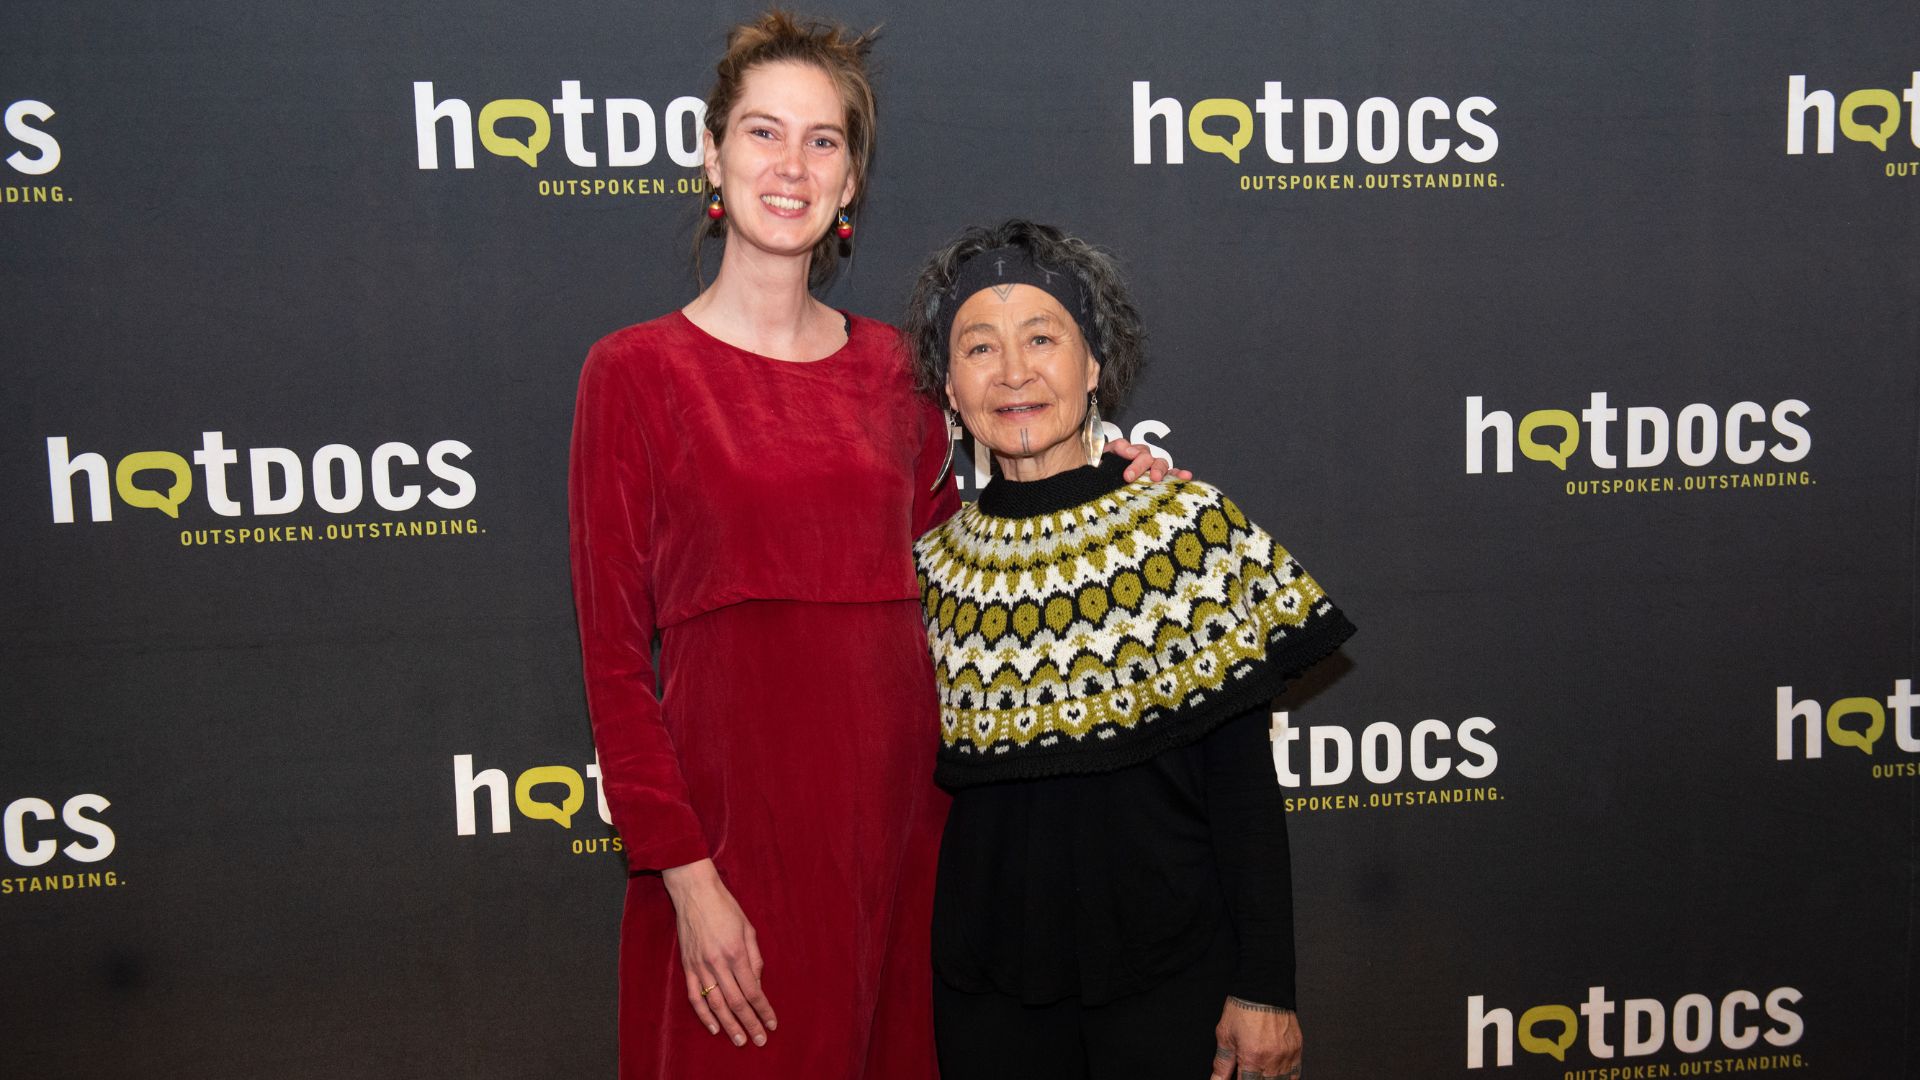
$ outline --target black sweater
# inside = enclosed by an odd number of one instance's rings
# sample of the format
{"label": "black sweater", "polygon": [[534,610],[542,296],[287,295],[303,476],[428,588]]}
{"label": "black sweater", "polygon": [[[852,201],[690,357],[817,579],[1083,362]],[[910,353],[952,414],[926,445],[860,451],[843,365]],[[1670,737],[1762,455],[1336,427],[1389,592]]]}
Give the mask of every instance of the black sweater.
{"label": "black sweater", "polygon": [[943,712],[942,781],[956,791],[941,857],[934,927],[935,968],[945,983],[965,991],[999,991],[1036,1004],[1077,996],[1092,1006],[1150,988],[1198,959],[1220,931],[1234,934],[1240,957],[1230,993],[1254,1002],[1294,1007],[1292,910],[1284,799],[1273,764],[1266,703],[1284,681],[1335,648],[1353,628],[1295,561],[1216,490],[1193,482],[1125,485],[1122,460],[1112,459],[1027,484],[996,480],[977,502],[915,545]]}
{"label": "black sweater", "polygon": [[1149,761],[1112,772],[967,787],[956,792],[941,851],[933,930],[935,970],[948,985],[969,992],[997,991],[1036,1005],[1074,996],[1093,1006],[1151,988],[1199,959],[1222,929],[1235,933],[1239,959],[1230,992],[1249,1001],[1295,1008],[1293,914],[1284,798],[1273,765],[1264,706],[1223,723],[1199,741],[1161,752]]}

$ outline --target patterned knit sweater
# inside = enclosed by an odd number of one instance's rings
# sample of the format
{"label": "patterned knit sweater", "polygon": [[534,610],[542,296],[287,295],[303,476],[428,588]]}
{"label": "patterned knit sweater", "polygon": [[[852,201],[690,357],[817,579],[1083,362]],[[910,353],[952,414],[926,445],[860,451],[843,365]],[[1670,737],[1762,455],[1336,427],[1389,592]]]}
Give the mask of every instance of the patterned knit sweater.
{"label": "patterned knit sweater", "polygon": [[995,480],[979,498],[915,544],[923,606],[940,698],[943,739],[935,778],[948,787],[1120,769],[1204,736],[1212,727],[1276,695],[1285,681],[1324,657],[1354,631],[1351,624],[1293,558],[1216,489],[1199,481],[1123,482],[1124,461],[1109,455],[1100,464],[1026,484]]}

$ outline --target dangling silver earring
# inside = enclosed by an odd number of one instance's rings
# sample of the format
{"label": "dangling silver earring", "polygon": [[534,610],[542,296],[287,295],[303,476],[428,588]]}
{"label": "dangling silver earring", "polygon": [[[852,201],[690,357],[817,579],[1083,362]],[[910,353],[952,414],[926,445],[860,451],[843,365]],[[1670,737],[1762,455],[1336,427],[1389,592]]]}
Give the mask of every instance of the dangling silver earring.
{"label": "dangling silver earring", "polygon": [[943,412],[943,426],[947,441],[947,451],[945,459],[929,492],[937,492],[948,477],[955,457],[955,444],[954,429],[957,424],[957,413],[952,410]]}
{"label": "dangling silver earring", "polygon": [[1095,393],[1090,391],[1087,419],[1083,435],[1083,442],[1087,455],[1087,465],[1096,466],[1100,463],[1105,443],[1103,427]]}

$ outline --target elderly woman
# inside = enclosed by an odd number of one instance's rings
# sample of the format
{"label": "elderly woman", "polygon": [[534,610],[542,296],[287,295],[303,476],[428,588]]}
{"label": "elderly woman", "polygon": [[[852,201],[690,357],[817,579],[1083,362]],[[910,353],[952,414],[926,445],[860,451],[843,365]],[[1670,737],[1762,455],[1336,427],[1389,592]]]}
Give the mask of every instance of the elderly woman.
{"label": "elderly woman", "polygon": [[1353,628],[1297,563],[1219,491],[1201,482],[1125,480],[1122,460],[1104,456],[1098,408],[1118,404],[1141,364],[1138,317],[1108,256],[1054,229],[1018,220],[966,232],[922,269],[906,326],[921,391],[945,402],[994,457],[999,476],[969,505],[914,546],[940,699],[942,736],[935,778],[955,794],[939,860],[933,931],[936,1031],[944,1080],[1196,1076],[1202,1055],[1212,1053],[1214,1077],[1298,1077],[1288,836],[1268,739],[1267,703],[1286,680],[1334,650]]}

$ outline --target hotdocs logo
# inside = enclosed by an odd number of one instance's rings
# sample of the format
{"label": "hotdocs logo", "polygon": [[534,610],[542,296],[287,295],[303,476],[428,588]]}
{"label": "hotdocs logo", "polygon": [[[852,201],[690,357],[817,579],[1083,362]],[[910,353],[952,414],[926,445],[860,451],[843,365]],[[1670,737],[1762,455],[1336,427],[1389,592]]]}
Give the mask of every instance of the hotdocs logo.
{"label": "hotdocs logo", "polygon": [[1486,783],[1498,768],[1499,756],[1491,740],[1497,725],[1487,717],[1469,717],[1453,725],[1431,717],[1406,727],[1385,719],[1370,723],[1356,737],[1346,727],[1335,725],[1295,726],[1286,710],[1272,713],[1271,735],[1274,764],[1280,785],[1291,793],[1284,802],[1287,812],[1431,807],[1502,800],[1498,787]]}
{"label": "hotdocs logo", "polygon": [[25,99],[7,103],[3,116],[5,141],[0,142],[0,149],[10,149],[3,159],[9,171],[0,187],[0,206],[67,203],[71,198],[63,187],[47,182],[61,163],[62,149],[50,123],[57,112],[43,100]]}
{"label": "hotdocs logo", "polygon": [[598,820],[608,826],[612,824],[597,759],[579,770],[567,765],[545,765],[526,768],[510,781],[507,772],[497,766],[476,771],[473,754],[462,754],[452,757],[452,772],[456,836],[476,836],[480,817],[485,813],[491,835],[511,832],[515,813],[528,821],[545,822],[570,833],[569,846],[573,855],[621,852],[624,846],[619,836],[586,836],[574,827],[586,800],[587,781],[592,780]]}
{"label": "hotdocs logo", "polygon": [[0,832],[12,871],[0,879],[0,897],[118,886],[124,883],[115,871],[99,866],[115,851],[116,834],[101,816],[113,805],[102,795],[82,792],[56,802],[36,796],[14,798],[0,816]]}
{"label": "hotdocs logo", "polygon": [[1905,160],[1882,160],[1885,177],[1920,177],[1920,124],[1920,70],[1914,70],[1903,88],[1810,89],[1807,75],[1790,75],[1787,80],[1785,150],[1792,157],[1806,154],[1810,133],[1815,155],[1833,155],[1836,151],[1836,132],[1850,142],[1877,150],[1884,158],[1899,156]]}
{"label": "hotdocs logo", "polygon": [[[1565,1080],[1622,1080],[1629,1077],[1683,1076],[1806,1068],[1802,1054],[1770,1052],[1798,1045],[1806,1030],[1797,1009],[1803,994],[1791,986],[1777,987],[1763,994],[1741,988],[1715,996],[1701,993],[1685,993],[1670,1004],[1658,998],[1632,998],[1616,1003],[1605,986],[1593,985],[1578,1010],[1565,1004],[1539,1004],[1516,1013],[1509,1007],[1489,1008],[1484,994],[1466,999],[1466,1068],[1512,1066],[1516,1041],[1525,1053],[1549,1057],[1567,1067]],[[1603,1063],[1655,1056],[1670,1045],[1675,1053],[1691,1056],[1679,1061],[1585,1066],[1582,1057]],[[1718,1053],[1757,1051],[1737,1058]]]}
{"label": "hotdocs logo", "polygon": [[[557,99],[499,98],[484,102],[477,110],[464,97],[442,96],[432,81],[414,81],[412,87],[418,169],[428,172],[442,168],[444,148],[456,170],[476,168],[475,144],[502,164],[513,162],[536,171],[535,190],[542,197],[614,198],[697,193],[704,189],[704,176],[680,173],[703,163],[704,100],[690,95],[676,96],[660,109],[642,98],[617,97],[598,100],[583,96],[580,80],[561,80]],[[672,175],[621,175],[618,171],[649,167],[677,166]],[[557,152],[553,145],[557,125],[560,142]],[[575,175],[556,175],[556,168]]]}
{"label": "hotdocs logo", "polygon": [[[992,479],[992,458],[988,447],[976,440],[955,420],[949,419],[948,433],[954,447],[952,469],[961,491],[977,493]],[[1172,465],[1172,455],[1155,440],[1164,439],[1173,432],[1169,425],[1159,420],[1148,419],[1138,421],[1125,431],[1111,421],[1102,421],[1103,436],[1109,441],[1124,438],[1130,442],[1147,448],[1151,453]]]}
{"label": "hotdocs logo", "polygon": [[[203,431],[201,447],[189,456],[169,450],[142,450],[123,455],[110,467],[107,456],[91,449],[77,452],[65,435],[46,438],[52,521],[57,524],[75,524],[82,510],[94,524],[115,520],[115,504],[164,517],[180,525],[179,543],[186,547],[340,540],[366,540],[474,536],[485,532],[476,518],[436,516],[469,508],[477,496],[477,483],[463,463],[474,453],[467,443],[452,438],[433,442],[423,450],[408,442],[390,441],[364,452],[346,444],[330,443],[306,455],[284,447],[258,447],[245,450],[246,471],[234,475],[243,452],[226,446],[223,431]],[[280,521],[306,508],[308,504],[333,519],[318,523]],[[365,517],[370,510],[403,517]]]}
{"label": "hotdocs logo", "polygon": [[[1775,687],[1775,752],[1777,761],[1822,759],[1828,746],[1836,748],[1836,756],[1869,766],[1873,779],[1912,779],[1920,776],[1920,757],[1899,755],[1920,755],[1920,737],[1916,737],[1915,713],[1920,704],[1910,677],[1894,680],[1891,693],[1884,698],[1873,695],[1839,697],[1824,705],[1813,697],[1802,698],[1792,685]],[[1886,745],[1888,734],[1892,735],[1891,746]]]}
{"label": "hotdocs logo", "polygon": [[[1290,98],[1282,81],[1266,81],[1257,100],[1213,96],[1188,103],[1171,96],[1157,96],[1149,81],[1132,81],[1133,162],[1137,165],[1185,164],[1188,148],[1224,159],[1245,170],[1237,180],[1241,191],[1440,190],[1501,187],[1497,173],[1473,167],[1489,164],[1499,150],[1499,136],[1489,119],[1499,106],[1483,95],[1465,95],[1451,101],[1440,96],[1420,96],[1404,104],[1383,96]],[[1264,172],[1269,165],[1303,167],[1296,170]]]}
{"label": "hotdocs logo", "polygon": [[[1780,470],[1777,465],[1798,465],[1811,454],[1812,434],[1803,422],[1813,410],[1805,401],[1791,397],[1768,406],[1747,399],[1725,406],[1694,402],[1674,412],[1659,406],[1614,407],[1607,392],[1594,392],[1578,414],[1564,408],[1542,408],[1524,412],[1491,407],[1483,396],[1465,397],[1465,470],[1468,475],[1483,475],[1491,461],[1493,472],[1514,473],[1516,448],[1520,457],[1565,474],[1564,489],[1567,495],[1591,495],[1721,491],[1756,488],[1794,488],[1815,483],[1807,469]],[[1760,469],[1728,469],[1758,465]],[[1644,473],[1664,467],[1665,473]]]}

